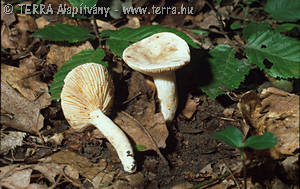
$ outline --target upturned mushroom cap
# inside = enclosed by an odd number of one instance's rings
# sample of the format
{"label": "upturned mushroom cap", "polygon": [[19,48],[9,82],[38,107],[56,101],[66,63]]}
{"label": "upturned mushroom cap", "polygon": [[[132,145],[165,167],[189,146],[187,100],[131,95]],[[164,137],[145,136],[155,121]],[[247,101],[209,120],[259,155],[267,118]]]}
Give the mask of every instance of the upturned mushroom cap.
{"label": "upturned mushroom cap", "polygon": [[174,34],[169,32],[162,32],[153,35],[138,42],[133,44],[124,50],[123,55],[123,59],[128,66],[137,71],[150,75],[154,73],[158,73],[162,72],[175,70],[180,68],[189,63],[190,59],[190,52],[188,44],[181,38]]}
{"label": "upturned mushroom cap", "polygon": [[112,104],[113,100],[114,88],[112,79],[109,74],[106,68],[99,64],[93,63],[89,63],[78,66],[70,72],[64,80],[64,86],[62,90],[61,97],[62,101],[61,103],[64,114],[66,119],[74,130],[79,130],[89,125],[90,113],[95,110],[100,109],[103,113],[107,112]]}

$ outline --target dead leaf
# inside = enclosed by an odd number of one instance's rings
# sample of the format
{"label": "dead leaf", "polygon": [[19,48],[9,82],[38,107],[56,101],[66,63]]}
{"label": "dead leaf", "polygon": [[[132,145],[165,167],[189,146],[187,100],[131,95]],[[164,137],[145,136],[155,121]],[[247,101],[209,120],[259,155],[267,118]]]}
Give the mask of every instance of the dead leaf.
{"label": "dead leaf", "polygon": [[299,154],[296,155],[288,157],[283,161],[282,160],[281,164],[284,170],[285,174],[285,178],[286,178],[294,183],[299,183]]}
{"label": "dead leaf", "polygon": [[[96,24],[98,28],[98,31],[101,32],[104,30],[117,30],[117,28],[113,25],[108,22],[103,21],[98,19],[96,19]],[[91,22],[93,22],[92,20]]]}
{"label": "dead leaf", "polygon": [[61,46],[53,44],[51,45],[49,53],[47,55],[46,63],[49,64],[56,64],[58,67],[58,69],[72,57],[73,55],[78,53],[86,49],[93,49],[93,48],[89,41],[86,41],[85,43],[79,46],[70,46],[72,47],[65,46]]}
{"label": "dead leaf", "polygon": [[0,132],[0,137],[1,141],[0,146],[0,154],[2,154],[8,152],[10,150],[16,149],[14,148],[17,146],[22,146],[23,144],[23,139],[26,135],[27,134],[23,132],[9,131],[8,134],[6,134],[1,131]]}
{"label": "dead leaf", "polygon": [[8,26],[7,26],[3,24],[1,27],[1,47],[7,49],[5,48],[14,49],[18,46],[13,42],[15,41],[11,40],[10,36],[10,32]]}
{"label": "dead leaf", "polygon": [[270,149],[271,155],[274,159],[278,159],[283,155],[293,155],[294,151],[299,150],[299,96],[292,94],[286,92],[272,87],[268,88],[269,89],[264,89],[260,95],[257,95],[253,92],[248,92],[243,94],[238,106],[244,118],[246,123],[252,126],[256,129],[257,134],[262,134],[268,131],[272,133],[276,136],[278,143],[274,148]]}
{"label": "dead leaf", "polygon": [[91,163],[88,159],[73,152],[67,151],[60,151],[46,158],[41,159],[40,162],[47,163],[51,163],[62,164],[71,166],[71,168],[79,172],[79,174],[85,177],[90,180],[93,180],[97,174],[104,170],[106,167],[106,162],[103,160],[96,164]]}
{"label": "dead leaf", "polygon": [[51,23],[43,16],[40,17],[36,19],[35,20],[36,24],[39,30],[40,29],[41,29],[49,25]]}
{"label": "dead leaf", "polygon": [[121,27],[131,28],[135,29],[140,27],[141,25],[140,26],[140,22],[138,18],[139,17],[134,16],[126,15],[128,19],[128,23]]}
{"label": "dead leaf", "polygon": [[198,100],[194,98],[193,98],[192,94],[188,94],[188,96],[184,109],[182,110],[182,114],[188,119],[192,118],[192,117],[197,109],[197,106],[199,102],[199,100]]}
{"label": "dead leaf", "polygon": [[[10,26],[12,23],[16,21],[16,19],[14,13],[8,14],[4,11],[4,4],[1,3],[1,21],[2,21],[4,22],[6,26]],[[2,39],[3,41],[3,38]]]}
{"label": "dead leaf", "polygon": [[171,187],[171,189],[183,189],[190,188],[194,185],[188,182],[183,182],[185,183],[176,184],[176,185]]}
{"label": "dead leaf", "polygon": [[[16,129],[32,133],[37,134],[38,132],[43,126],[44,117],[40,114],[40,110],[50,104],[50,97],[49,93],[45,93],[40,96],[40,98],[33,102],[29,101],[5,82],[1,81],[1,109],[13,116],[12,117],[6,116],[1,116],[1,124],[9,126]],[[44,99],[48,99],[47,102],[44,102]]]}
{"label": "dead leaf", "polygon": [[1,182],[0,186],[3,186],[8,188],[15,189],[15,188],[19,189],[27,187],[30,183],[30,178],[32,171],[31,169],[21,169],[17,171],[15,171],[8,177],[6,177],[2,179],[1,180],[0,178]]}
{"label": "dead leaf", "polygon": [[[35,62],[39,60],[36,57],[32,56],[28,58],[27,58],[20,62],[20,66],[19,67],[15,67],[4,64],[1,64],[1,80],[8,83],[11,86],[16,89],[25,97],[30,101],[34,101],[38,98],[40,98],[42,94],[47,93],[48,93],[48,86],[46,83],[42,82],[38,76],[32,76],[30,75],[34,75],[35,69]],[[41,106],[45,107],[43,106],[50,104],[50,98],[45,100]]]}
{"label": "dead leaf", "polygon": [[18,17],[18,22],[15,26],[18,31],[19,31],[20,35],[18,39],[18,46],[21,48],[25,47],[29,44],[29,40],[33,39],[29,37],[30,33],[28,32],[34,32],[37,28],[37,26],[32,16],[28,15],[24,15],[20,14]]}

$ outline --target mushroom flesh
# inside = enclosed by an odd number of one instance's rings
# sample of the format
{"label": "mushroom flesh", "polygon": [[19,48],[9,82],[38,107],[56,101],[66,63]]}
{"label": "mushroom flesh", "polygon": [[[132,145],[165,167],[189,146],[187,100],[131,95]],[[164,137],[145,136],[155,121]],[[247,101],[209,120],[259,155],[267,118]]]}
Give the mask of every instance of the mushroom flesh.
{"label": "mushroom flesh", "polygon": [[177,91],[176,86],[176,79],[175,70],[179,69],[190,62],[190,52],[188,44],[184,40],[173,33],[167,32],[162,32],[153,35],[131,45],[124,50],[123,55],[123,59],[126,64],[133,69],[140,72],[152,77],[154,81],[157,91],[157,95],[160,102],[160,108],[165,120],[168,121],[172,121],[175,115],[177,107],[178,101]]}

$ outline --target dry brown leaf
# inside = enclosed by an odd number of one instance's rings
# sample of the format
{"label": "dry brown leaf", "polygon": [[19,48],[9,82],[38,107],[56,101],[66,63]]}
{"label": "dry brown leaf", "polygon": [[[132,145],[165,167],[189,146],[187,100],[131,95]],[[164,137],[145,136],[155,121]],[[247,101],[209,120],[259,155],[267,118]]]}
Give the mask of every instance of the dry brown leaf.
{"label": "dry brown leaf", "polygon": [[51,23],[43,16],[40,17],[36,19],[35,20],[36,24],[39,30],[40,29],[41,29],[49,25]]}
{"label": "dry brown leaf", "polygon": [[0,154],[2,154],[8,152],[10,150],[16,149],[14,148],[17,146],[22,146],[23,144],[23,139],[26,135],[27,134],[23,132],[9,131],[8,134],[6,134],[1,131],[0,132],[0,137],[1,141],[0,146]]}
{"label": "dry brown leaf", "polygon": [[16,28],[20,33],[20,35],[18,39],[18,46],[22,48],[27,46],[29,43],[30,37],[30,33],[28,32],[34,32],[37,28],[37,26],[32,16],[28,15],[19,15],[18,18],[18,22],[15,26]]}
{"label": "dry brown leaf", "polygon": [[80,174],[90,180],[93,180],[95,176],[106,168],[106,162],[103,160],[96,164],[91,163],[90,160],[73,152],[67,151],[61,151],[59,152],[54,154],[46,158],[39,160],[42,162],[47,163],[51,163],[62,164],[71,166],[71,169],[74,170],[78,171],[79,173]]}
{"label": "dry brown leaf", "polygon": [[1,47],[3,48],[7,48],[14,49],[18,46],[14,43],[14,41],[10,39],[10,32],[8,28],[9,27],[3,24],[1,27]]}
{"label": "dry brown leaf", "polygon": [[32,169],[31,169],[25,168],[27,169],[20,169],[16,171],[12,172],[14,173],[10,175],[9,176],[2,179],[0,179],[1,182],[0,186],[3,186],[10,189],[19,189],[27,187],[30,183],[30,178],[32,171]]}
{"label": "dry brown leaf", "polygon": [[[20,62],[20,66],[19,67],[15,67],[4,64],[1,64],[1,80],[7,83],[11,86],[16,89],[25,97],[30,101],[34,101],[39,98],[42,94],[47,93],[48,93],[48,85],[45,83],[40,81],[40,78],[37,76],[33,76],[35,71],[35,62],[39,60],[36,57],[32,56],[28,58],[27,58]],[[45,99],[43,106],[50,104],[50,98],[46,100]]]}
{"label": "dry brown leaf", "polygon": [[188,119],[192,118],[192,117],[197,109],[197,106],[199,102],[199,100],[198,100],[194,98],[193,98],[192,94],[188,94],[188,96],[184,109],[182,110],[182,114]]}
{"label": "dry brown leaf", "polygon": [[[1,81],[1,109],[8,113],[10,116],[5,115],[1,117],[1,124],[9,126],[16,129],[32,133],[37,134],[39,130],[43,127],[43,123],[44,117],[40,114],[40,110],[50,104],[50,97],[49,93],[45,93],[40,96],[40,98],[33,102],[29,101],[5,82]],[[47,102],[43,102],[48,98]]]}
{"label": "dry brown leaf", "polygon": [[71,58],[71,56],[80,52],[83,50],[88,49],[93,49],[93,48],[89,41],[88,41],[83,44],[79,46],[70,46],[72,47],[65,46],[60,46],[53,44],[51,45],[49,53],[47,55],[46,63],[49,64],[56,64],[58,67],[58,69]]}
{"label": "dry brown leaf", "polygon": [[141,26],[140,23],[139,18],[135,16],[133,16],[127,15],[128,21],[128,23],[121,27],[131,28],[135,29],[140,27]]}
{"label": "dry brown leaf", "polygon": [[[137,145],[141,145],[146,147],[148,151],[149,150],[153,150],[157,151],[158,149],[156,148],[165,148],[166,146],[165,141],[168,135],[168,131],[166,127],[165,122],[161,114],[156,114],[151,117],[153,118],[148,120],[148,124],[144,124],[137,120],[126,112],[118,112],[114,120],[114,122],[122,128],[134,141]],[[151,137],[145,132],[148,132],[151,136]],[[147,131],[144,130],[146,129]]]}
{"label": "dry brown leaf", "polygon": [[[6,26],[10,26],[15,20],[16,22],[16,19],[14,13],[8,14],[4,11],[4,3],[3,5],[1,1],[1,21],[2,21],[4,22]],[[3,40],[3,39],[4,38],[0,39]]]}
{"label": "dry brown leaf", "polygon": [[[108,22],[103,21],[98,19],[96,19],[96,24],[98,28],[98,31],[101,32],[104,30],[117,30],[117,28],[113,25]],[[91,22],[93,22],[92,20]]]}
{"label": "dry brown leaf", "polygon": [[262,134],[268,131],[272,133],[276,136],[278,143],[274,148],[270,149],[271,155],[274,159],[278,159],[283,155],[293,155],[294,151],[299,150],[299,96],[292,94],[286,92],[275,88],[270,87],[269,89],[264,89],[260,95],[256,95],[256,92],[248,92],[243,94],[238,106],[244,118],[246,123],[254,127],[258,134]]}

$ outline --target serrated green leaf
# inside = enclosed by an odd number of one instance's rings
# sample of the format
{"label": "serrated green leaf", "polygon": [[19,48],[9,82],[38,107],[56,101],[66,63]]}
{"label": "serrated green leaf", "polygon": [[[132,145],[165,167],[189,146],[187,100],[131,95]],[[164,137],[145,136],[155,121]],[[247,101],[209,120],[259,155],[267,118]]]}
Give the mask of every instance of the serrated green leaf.
{"label": "serrated green leaf", "polygon": [[279,32],[287,32],[293,30],[295,28],[296,28],[300,29],[300,25],[296,24],[286,23],[288,24],[282,24],[278,26],[274,29],[274,31]]}
{"label": "serrated green leaf", "polygon": [[243,36],[246,40],[247,39],[253,34],[258,32],[262,32],[267,31],[271,29],[271,27],[268,23],[260,22],[262,23],[252,22],[248,24],[243,30]]}
{"label": "serrated green leaf", "polygon": [[57,41],[67,41],[73,43],[86,40],[89,39],[95,39],[95,36],[89,33],[89,31],[84,28],[80,26],[74,26],[63,24],[57,24],[55,25],[46,27],[38,30],[30,36],[40,38],[44,40]]}
{"label": "serrated green leaf", "polygon": [[[248,38],[247,43],[248,43],[245,47],[246,54],[248,59],[251,63],[255,63],[258,67],[268,73],[271,77],[290,78],[300,78],[300,42],[288,37],[282,35],[278,33],[270,31],[262,32],[255,33]],[[264,61],[268,61],[272,63],[271,68],[267,68],[264,64]]]}
{"label": "serrated green leaf", "polygon": [[236,24],[234,23],[230,25],[230,28],[233,30],[240,29],[242,25],[240,24]]}
{"label": "serrated green leaf", "polygon": [[270,148],[274,147],[277,143],[277,139],[276,138],[272,133],[268,132],[267,132],[262,135],[258,136],[252,136],[248,138],[245,142],[244,147],[249,147],[257,150],[261,150]]}
{"label": "serrated green leaf", "polygon": [[299,20],[300,20],[300,1],[298,0],[268,0],[266,4],[265,3],[264,11],[268,12],[270,17],[280,22],[293,22]]}
{"label": "serrated green leaf", "polygon": [[125,49],[126,48],[131,44],[141,40],[152,35],[156,33],[163,32],[171,32],[177,35],[183,39],[190,45],[195,48],[200,48],[194,41],[185,34],[184,33],[173,28],[170,28],[158,25],[154,25],[156,26],[143,26],[139,28],[135,29],[129,28],[123,28],[117,31],[110,30],[106,30],[102,31],[101,36],[102,37],[106,37],[108,38],[106,42],[112,52],[116,55],[122,57],[122,54]]}
{"label": "serrated green leaf", "polygon": [[136,145],[136,149],[139,151],[143,151],[147,150],[147,147],[142,145]]}
{"label": "serrated green leaf", "polygon": [[60,95],[62,88],[64,84],[64,79],[69,72],[76,67],[83,64],[88,63],[96,63],[101,64],[106,67],[107,67],[107,62],[103,61],[104,55],[105,57],[105,52],[101,49],[92,50],[90,49],[86,49],[88,50],[83,50],[79,53],[72,56],[58,71],[54,76],[54,80],[51,85],[50,88],[49,92],[51,93],[51,98],[53,99],[60,100]]}
{"label": "serrated green leaf", "polygon": [[94,7],[97,3],[98,0],[68,0],[69,3],[74,7],[78,8],[82,7],[82,8],[86,7],[90,7],[88,8]]}
{"label": "serrated green leaf", "polygon": [[237,148],[241,148],[242,146],[243,135],[242,134],[238,129],[234,127],[229,127],[231,128],[227,128],[219,132],[213,133],[209,135],[215,138],[220,140],[230,146]]}
{"label": "serrated green leaf", "polygon": [[209,60],[212,76],[210,83],[207,85],[199,87],[210,97],[215,98],[221,94],[226,92],[220,88],[225,87],[229,90],[232,90],[238,88],[241,82],[244,81],[245,77],[248,73],[250,69],[250,64],[248,64],[246,60],[239,60],[235,58],[235,49],[227,45],[219,45],[212,50],[208,53],[212,56]]}

